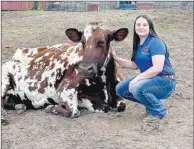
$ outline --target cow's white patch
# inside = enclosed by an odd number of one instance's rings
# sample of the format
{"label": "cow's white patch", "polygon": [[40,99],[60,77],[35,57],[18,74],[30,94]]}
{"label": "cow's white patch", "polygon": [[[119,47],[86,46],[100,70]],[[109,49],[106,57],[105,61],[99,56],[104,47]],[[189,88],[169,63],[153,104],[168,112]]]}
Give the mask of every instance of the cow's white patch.
{"label": "cow's white patch", "polygon": [[15,75],[14,71],[14,67],[13,69],[14,63],[12,62],[7,62],[3,64],[2,67],[2,78],[1,82],[2,80],[1,85],[2,83],[1,90],[1,98],[4,94],[5,95],[6,92],[9,86],[9,81],[10,83],[8,74],[11,73],[11,74],[14,73]]}
{"label": "cow's white patch", "polygon": [[125,101],[118,101],[117,104],[117,109],[119,107],[121,103],[125,103]]}
{"label": "cow's white patch", "polygon": [[106,82],[106,76],[104,75],[102,75],[101,78],[103,82]]}
{"label": "cow's white patch", "polygon": [[17,95],[15,91],[13,90],[9,90],[8,89],[7,94],[16,95]]}
{"label": "cow's white patch", "polygon": [[[103,90],[105,97],[105,103],[108,103],[108,95],[106,85],[104,85],[104,89]],[[102,80],[105,84],[106,82],[106,76],[103,74],[101,77]]]}
{"label": "cow's white patch", "polygon": [[89,111],[94,112],[95,112],[95,110],[92,105],[91,101],[85,98],[82,98],[82,99],[78,101],[79,105],[79,107],[88,109]]}
{"label": "cow's white patch", "polygon": [[106,87],[104,87],[103,91],[105,95],[105,103],[108,103],[108,95]]}
{"label": "cow's white patch", "polygon": [[[103,23],[102,25],[102,23],[98,23],[96,24],[88,24],[85,29],[84,31],[84,35],[86,39],[86,43],[88,40],[90,36],[91,38],[92,34],[92,30],[95,29],[93,30],[100,28],[102,28]],[[91,47],[90,46],[90,48],[91,48]]]}
{"label": "cow's white patch", "polygon": [[49,105],[49,103],[46,97],[43,97],[38,100],[34,100],[32,101],[32,105],[36,108],[38,108],[44,106],[45,103],[48,103]]}
{"label": "cow's white patch", "polygon": [[93,26],[90,25],[86,26],[86,27],[84,31],[84,34],[86,41],[87,42],[90,36],[91,38],[92,34],[92,27]]}
{"label": "cow's white patch", "polygon": [[116,77],[119,82],[121,81],[120,77],[116,76],[118,77]]}
{"label": "cow's white patch", "polygon": [[41,60],[42,60],[42,57],[37,58],[34,62],[37,63]]}
{"label": "cow's white patch", "polygon": [[86,85],[88,86],[92,85],[90,84],[88,79],[86,79],[85,82]]}
{"label": "cow's white patch", "polygon": [[[78,47],[79,46],[81,45],[76,46],[72,47],[67,50],[69,54],[64,55],[68,58],[68,65],[71,65],[76,64],[82,60],[83,58],[83,56],[79,56],[77,52],[76,54],[76,51]],[[71,52],[68,51],[72,50],[71,51]]]}
{"label": "cow's white patch", "polygon": [[78,75],[78,73],[79,73],[77,69],[75,69],[76,75]]}
{"label": "cow's white patch", "polygon": [[57,45],[54,45],[51,47],[58,48],[62,46],[62,44],[55,44]]}

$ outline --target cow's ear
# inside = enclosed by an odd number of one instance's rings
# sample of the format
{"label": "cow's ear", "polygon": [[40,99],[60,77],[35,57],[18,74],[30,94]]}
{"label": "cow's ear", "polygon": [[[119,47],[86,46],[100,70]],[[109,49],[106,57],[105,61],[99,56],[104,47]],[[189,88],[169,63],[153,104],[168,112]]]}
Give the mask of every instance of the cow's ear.
{"label": "cow's ear", "polygon": [[117,31],[113,31],[111,37],[112,35],[111,39],[112,37],[112,41],[113,39],[117,41],[121,41],[125,39],[127,37],[128,33],[128,29],[126,28],[123,28],[119,29]]}
{"label": "cow's ear", "polygon": [[68,38],[73,41],[75,42],[79,42],[81,39],[83,33],[74,28],[70,28],[65,31],[65,32]]}

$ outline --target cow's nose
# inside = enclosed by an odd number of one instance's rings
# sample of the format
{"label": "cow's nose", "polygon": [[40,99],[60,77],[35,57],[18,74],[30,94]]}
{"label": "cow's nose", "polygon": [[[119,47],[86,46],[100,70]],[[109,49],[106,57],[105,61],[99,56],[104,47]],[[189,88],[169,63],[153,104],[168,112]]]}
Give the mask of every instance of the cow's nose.
{"label": "cow's nose", "polygon": [[84,75],[91,75],[95,74],[95,67],[96,66],[92,65],[87,66],[81,65],[79,67]]}
{"label": "cow's nose", "polygon": [[88,73],[91,74],[94,72],[94,66],[88,66],[87,69]]}

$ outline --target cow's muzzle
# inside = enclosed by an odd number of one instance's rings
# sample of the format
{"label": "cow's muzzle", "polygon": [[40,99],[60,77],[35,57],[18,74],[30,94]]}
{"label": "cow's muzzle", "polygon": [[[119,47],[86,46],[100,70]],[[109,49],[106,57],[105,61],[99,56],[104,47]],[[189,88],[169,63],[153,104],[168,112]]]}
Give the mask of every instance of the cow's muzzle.
{"label": "cow's muzzle", "polygon": [[79,68],[82,74],[87,77],[92,77],[96,75],[97,73],[97,66],[94,64],[83,64],[83,63],[79,65]]}

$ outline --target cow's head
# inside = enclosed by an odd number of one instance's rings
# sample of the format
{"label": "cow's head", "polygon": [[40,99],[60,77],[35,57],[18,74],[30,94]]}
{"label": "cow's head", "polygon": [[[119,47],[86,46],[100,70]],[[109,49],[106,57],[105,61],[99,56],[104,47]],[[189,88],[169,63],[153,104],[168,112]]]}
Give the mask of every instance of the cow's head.
{"label": "cow's head", "polygon": [[70,28],[66,30],[66,34],[69,39],[75,42],[80,42],[82,43],[83,51],[83,59],[79,66],[80,69],[83,75],[88,76],[86,77],[96,76],[102,68],[106,67],[107,64],[110,58],[110,54],[109,49],[110,41],[114,40],[117,41],[121,41],[125,39],[128,33],[128,29],[126,28],[122,28],[115,31],[111,31],[102,27],[102,23],[96,22],[90,22],[86,27],[84,31],[85,32],[78,31],[78,30],[74,28]]}

